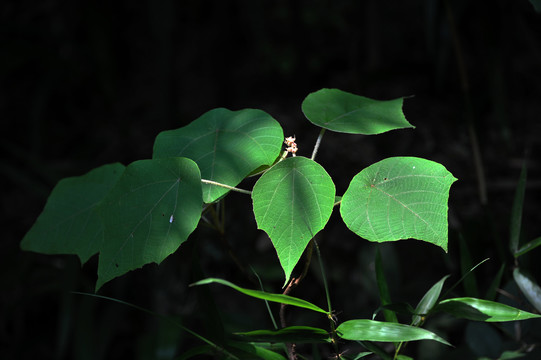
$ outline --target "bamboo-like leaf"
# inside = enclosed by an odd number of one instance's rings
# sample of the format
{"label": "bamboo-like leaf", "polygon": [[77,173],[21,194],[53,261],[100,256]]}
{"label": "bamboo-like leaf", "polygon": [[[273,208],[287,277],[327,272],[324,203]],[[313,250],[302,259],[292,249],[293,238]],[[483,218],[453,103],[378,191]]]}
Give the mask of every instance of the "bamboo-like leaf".
{"label": "bamboo-like leaf", "polygon": [[512,254],[516,254],[519,246],[520,235],[521,229],[522,219],[522,215],[524,200],[526,180],[527,176],[527,171],[526,166],[527,165],[523,164],[512,207],[511,215],[510,228],[510,241],[509,245]]}
{"label": "bamboo-like leaf", "polygon": [[221,284],[229,287],[237,291],[249,296],[260,299],[289,305],[304,308],[321,313],[328,314],[328,312],[313,304],[305,300],[290,296],[281,294],[277,294],[264,292],[259,290],[255,290],[242,288],[228,281],[222,279],[216,278],[209,278],[198,281],[190,286],[195,286],[208,284],[215,283]]}
{"label": "bamboo-like leaf", "polygon": [[340,337],[348,340],[365,341],[396,342],[403,342],[421,340],[433,340],[447,345],[451,345],[446,340],[433,333],[425,329],[402,324],[382,322],[378,321],[362,319],[350,320],[339,325],[336,330]]}
{"label": "bamboo-like leaf", "polygon": [[331,341],[329,332],[323,329],[304,326],[292,326],[276,330],[258,330],[246,332],[239,332],[234,334],[242,337],[245,341],[278,343],[279,342],[290,343],[325,343]]}
{"label": "bamboo-like leaf", "polygon": [[503,304],[491,301],[474,298],[465,297],[463,298],[454,298],[441,301],[435,310],[445,312],[457,317],[475,321],[494,322],[501,322],[522,320],[541,317],[540,315],[531,313]]}
{"label": "bamboo-like leaf", "polygon": [[442,288],[445,281],[450,275],[446,275],[429,289],[425,294],[418,304],[415,310],[415,314],[419,314],[413,316],[412,321],[412,326],[419,326],[423,321],[422,317],[427,314],[433,309],[437,302],[441,293]]}
{"label": "bamboo-like leaf", "polygon": [[517,258],[525,254],[541,245],[541,237],[539,237],[525,244],[519,249],[514,253],[515,258]]}
{"label": "bamboo-like leaf", "polygon": [[537,310],[541,312],[541,289],[539,285],[529,276],[525,274],[518,268],[516,268],[513,273],[514,278],[521,291],[524,295]]}
{"label": "bamboo-like leaf", "polygon": [[388,287],[383,268],[381,256],[379,249],[377,249],[376,254],[375,266],[376,274],[376,279],[379,291],[380,296],[380,300],[383,308],[384,316],[387,322],[398,323],[398,320],[395,312],[386,309],[384,306],[392,303]]}

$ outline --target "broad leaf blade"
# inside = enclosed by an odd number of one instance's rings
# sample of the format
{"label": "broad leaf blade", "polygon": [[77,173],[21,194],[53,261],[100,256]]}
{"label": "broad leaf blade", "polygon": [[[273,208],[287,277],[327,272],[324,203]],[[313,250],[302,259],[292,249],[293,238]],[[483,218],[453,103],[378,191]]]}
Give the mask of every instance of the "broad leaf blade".
{"label": "broad leaf blade", "polygon": [[103,220],[105,228],[103,245],[101,249],[98,268],[98,278],[96,289],[100,288],[104,283],[127,272],[152,262],[159,263],[178,248],[195,228],[200,218],[202,202],[200,174],[196,164],[192,160],[184,158],[169,158],[137,161],[128,166],[115,186],[100,205],[98,211]]}
{"label": "broad leaf blade", "polygon": [[356,95],[336,89],[321,89],[319,91],[309,94],[303,102],[302,106],[302,110],[309,121],[316,125],[329,130],[346,133],[371,135],[372,134],[377,134],[396,129],[413,127],[406,119],[402,111],[403,98],[386,101],[379,101]]}
{"label": "broad leaf blade", "polygon": [[49,197],[44,209],[32,227],[22,240],[21,245],[22,250],[33,251],[48,254],[77,254],[83,264],[93,255],[98,252],[103,240],[103,224],[95,211],[96,207],[114,185],[124,170],[124,165],[116,163],[99,167],[82,176],[62,179],[55,187]]}
{"label": "broad leaf blade", "polygon": [[342,217],[348,228],[360,236],[370,241],[381,242],[412,238],[429,242],[441,247],[447,252],[447,204],[450,186],[457,179],[440,164],[424,159],[412,157],[393,157],[381,161],[368,167],[355,176],[352,180],[342,199],[340,210]]}
{"label": "broad leaf blade", "polygon": [[309,241],[323,228],[330,218],[335,198],[335,186],[327,172],[318,163],[303,157],[292,157],[278,163],[265,173],[261,177],[254,186],[252,194],[254,212],[258,228],[264,230],[269,236],[276,250],[282,267],[285,273],[286,283],[289,279],[292,271],[299,260]]}
{"label": "broad leaf blade", "polygon": [[234,333],[237,335],[248,341],[259,342],[265,342],[276,343],[280,342],[289,343],[323,343],[331,341],[330,336],[328,331],[323,329],[304,326],[293,326],[275,330],[258,330],[247,332]]}
{"label": "broad leaf blade", "polygon": [[522,320],[541,317],[540,315],[533,314],[507,305],[491,301],[474,298],[465,297],[463,298],[454,298],[441,301],[436,308],[436,310],[445,312],[457,317],[475,321],[494,322],[501,322]]}
{"label": "broad leaf blade", "polygon": [[421,340],[434,340],[447,345],[451,345],[447,341],[435,334],[427,330],[420,328],[401,324],[384,322],[362,319],[350,320],[339,325],[336,330],[340,337],[348,340],[365,341],[396,342],[401,342]]}
{"label": "broad leaf blade", "polygon": [[323,313],[328,314],[328,312],[313,304],[307,301],[287,295],[270,293],[262,291],[242,288],[232,283],[222,279],[216,278],[209,278],[198,281],[190,286],[206,285],[204,284],[218,283],[230,287],[237,291],[249,296],[260,299],[279,303],[308,309],[314,311]]}
{"label": "broad leaf blade", "polygon": [[[272,165],[280,153],[284,138],[282,129],[278,122],[268,114],[260,110],[248,109],[233,111],[223,108],[219,108],[207,112],[187,126],[178,129],[161,132],[155,139],[153,158],[176,157],[186,157],[195,161],[200,169],[202,178],[231,186],[237,186],[248,174],[265,165]],[[203,192],[204,202],[211,203],[225,194],[230,190],[218,186],[203,184]]]}
{"label": "broad leaf blade", "polygon": [[513,276],[515,281],[523,294],[536,309],[541,312],[541,287],[529,276],[528,276],[521,271],[520,268],[516,268],[513,273]]}

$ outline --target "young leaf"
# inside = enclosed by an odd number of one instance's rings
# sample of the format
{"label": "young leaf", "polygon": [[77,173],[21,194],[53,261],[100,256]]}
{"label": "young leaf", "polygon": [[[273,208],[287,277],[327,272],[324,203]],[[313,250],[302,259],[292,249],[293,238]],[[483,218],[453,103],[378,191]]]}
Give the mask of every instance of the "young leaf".
{"label": "young leaf", "polygon": [[494,322],[501,322],[522,320],[541,317],[540,315],[531,313],[503,304],[491,301],[474,298],[465,297],[463,298],[454,298],[441,301],[435,310],[446,312],[456,317],[475,321]]}
{"label": "young leaf", "polygon": [[415,128],[406,119],[402,111],[403,98],[385,101],[379,101],[356,95],[336,89],[322,89],[308,95],[302,104],[302,110],[308,120],[314,124],[320,127],[337,132],[368,135],[377,134],[396,129],[407,128]]}
{"label": "young leaf", "polygon": [[515,281],[523,294],[536,309],[541,312],[541,289],[539,285],[529,276],[525,274],[518,268],[516,268],[513,273],[513,276]]}
{"label": "young leaf", "polygon": [[340,337],[347,340],[366,341],[395,342],[401,342],[421,340],[434,340],[450,346],[447,341],[435,334],[427,330],[420,328],[401,324],[384,322],[362,319],[350,320],[339,325],[336,330]]}
{"label": "young leaf", "polygon": [[127,167],[115,186],[105,198],[98,208],[98,212],[104,223],[104,241],[100,251],[96,290],[106,282],[127,272],[152,262],[159,263],[178,248],[187,238],[197,225],[201,215],[202,200],[201,193],[201,182],[199,170],[192,160],[184,158],[170,158],[136,161]]}
{"label": "young leaf", "polygon": [[360,236],[370,241],[383,242],[411,238],[429,242],[441,247],[447,252],[447,204],[450,186],[457,179],[440,164],[424,159],[412,157],[394,157],[383,160],[368,167],[355,176],[352,180],[342,199],[340,210],[342,217],[348,228]]}
{"label": "young leaf", "polygon": [[434,285],[431,288],[423,297],[420,301],[415,310],[415,314],[419,314],[413,316],[412,321],[412,326],[419,326],[422,322],[422,316],[429,313],[435,305],[441,293],[442,288],[445,281],[450,275],[446,275]]}
{"label": "young leaf", "polygon": [[323,343],[331,341],[330,336],[328,331],[323,329],[304,326],[293,326],[275,330],[258,330],[247,332],[234,333],[247,341],[258,342],[266,342],[275,343],[279,342],[292,343]]}
{"label": "young leaf", "polygon": [[[284,138],[282,129],[279,123],[268,114],[260,110],[248,109],[233,111],[221,108],[209,111],[188,125],[178,129],[161,132],[156,138],[154,146],[153,158],[180,157],[187,157],[196,162],[200,169],[202,178],[231,186],[236,186],[248,175],[253,171],[265,165],[272,165],[280,153]],[[230,190],[215,185],[203,184],[204,203],[211,203],[225,194]]]}
{"label": "young leaf", "polygon": [[510,230],[510,241],[509,245],[512,254],[516,254],[518,249],[521,229],[522,219],[523,204],[524,202],[525,188],[527,173],[526,165],[524,164],[522,168],[514,199],[511,213]]}
{"label": "young leaf", "polygon": [[237,291],[249,296],[260,299],[279,303],[308,309],[314,311],[323,313],[328,315],[328,312],[313,304],[307,301],[287,295],[270,293],[258,290],[254,290],[242,288],[232,283],[222,279],[214,278],[209,278],[198,281],[190,286],[195,286],[208,284],[213,283],[218,283],[230,287]]}
{"label": "young leaf", "polygon": [[269,236],[277,252],[280,263],[285,273],[286,283],[289,281],[291,273],[299,260],[308,243],[325,225],[329,219],[333,208],[335,196],[335,187],[333,181],[324,169],[314,161],[298,156],[289,158],[278,163],[265,173],[261,177],[254,186],[252,194],[254,212],[258,228],[264,230]]}
{"label": "young leaf", "polygon": [[125,168],[122,164],[116,163],[99,167],[82,176],[66,178],[59,181],[51,193],[43,211],[21,242],[21,249],[48,254],[77,254],[83,264],[93,255],[98,252],[103,240],[103,223],[95,211],[96,207],[115,184]]}

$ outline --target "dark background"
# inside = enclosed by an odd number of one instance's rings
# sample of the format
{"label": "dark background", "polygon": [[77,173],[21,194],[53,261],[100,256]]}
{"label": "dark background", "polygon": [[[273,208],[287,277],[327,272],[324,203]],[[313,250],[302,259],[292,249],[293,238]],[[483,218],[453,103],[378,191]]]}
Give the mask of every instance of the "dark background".
{"label": "dark background", "polygon": [[[449,254],[431,245],[410,240],[376,246],[349,233],[335,211],[327,228],[317,237],[329,277],[332,298],[340,321],[369,316],[379,306],[373,268],[375,248],[381,249],[394,300],[416,304],[429,287],[445,275],[452,274],[448,286],[460,278],[460,265],[468,253],[473,265],[488,257],[492,259],[475,271],[477,286],[455,289],[455,296],[478,290],[481,298],[502,264],[507,264],[501,287],[510,280],[512,260],[507,251],[510,211],[520,168],[525,161],[529,171],[523,222],[523,241],[540,235],[541,214],[538,203],[541,181],[539,155],[541,128],[541,17],[527,0],[382,2],[373,0],[252,1],[54,1],[4,1],[0,7],[1,26],[0,75],[2,238],[0,242],[0,357],[8,359],[168,358],[198,344],[192,338],[149,315],[115,303],[69,292],[74,290],[92,292],[96,277],[96,256],[82,267],[73,256],[48,256],[19,251],[19,243],[41,211],[52,188],[63,177],[81,175],[102,164],[151,158],[153,139],[160,131],[181,127],[215,107],[264,109],[281,123],[287,136],[296,134],[301,155],[309,156],[319,130],[305,120],[299,106],[306,95],[323,87],[336,88],[377,99],[406,98],[403,112],[416,129],[394,131],[373,137],[326,133],[317,160],[329,171],[341,195],[352,177],[365,167],[388,156],[419,156],[440,162],[460,180],[451,189],[449,219]],[[212,323],[212,296],[229,331],[272,327],[262,303],[216,285],[197,290],[186,285],[202,277],[217,276],[251,288],[215,232],[203,229],[198,231],[159,267],[152,264],[107,284],[99,293],[136,304],[158,313],[175,315],[181,323],[211,338],[219,337],[218,325]],[[283,276],[270,241],[257,231],[250,211],[251,199],[233,193],[226,200],[228,225],[225,239],[241,263],[255,267],[269,291],[280,291]],[[453,322],[435,319],[434,330],[457,346],[453,350],[427,342],[409,345],[407,353],[427,359],[444,350],[449,358],[473,358],[472,341],[475,331],[490,339],[484,328],[469,331],[464,322]],[[319,270],[316,265],[293,295],[325,305]],[[316,315],[290,311],[289,323],[328,327]],[[537,250],[524,260],[529,270],[541,280]],[[498,357],[497,344],[491,343],[489,356]],[[469,250],[460,255],[460,237]],[[321,357],[326,358],[329,350],[321,346]],[[509,346],[517,350],[520,341]]]}

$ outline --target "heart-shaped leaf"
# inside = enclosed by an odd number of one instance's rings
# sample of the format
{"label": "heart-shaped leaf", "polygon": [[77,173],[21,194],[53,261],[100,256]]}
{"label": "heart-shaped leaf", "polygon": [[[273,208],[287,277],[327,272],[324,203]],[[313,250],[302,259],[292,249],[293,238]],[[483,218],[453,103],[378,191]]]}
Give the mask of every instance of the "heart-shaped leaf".
{"label": "heart-shaped leaf", "polygon": [[201,215],[202,200],[201,191],[201,180],[199,170],[192,160],[184,158],[168,158],[166,159],[143,160],[134,162],[127,167],[115,186],[104,199],[98,208],[98,212],[104,223],[104,240],[99,256],[97,289],[110,280],[151,262],[159,263],[178,248],[187,238],[197,225]]}
{"label": "heart-shaped leaf", "polygon": [[[161,132],[156,138],[154,146],[153,158],[178,157],[187,157],[196,162],[200,169],[202,178],[231,186],[236,186],[251,172],[265,165],[271,165],[279,156],[284,138],[282,129],[278,122],[268,114],[260,110],[248,109],[233,111],[223,108],[219,108],[207,112],[187,126],[178,129]],[[226,194],[229,190],[215,185],[203,184],[203,192],[204,202],[211,203]]]}
{"label": "heart-shaped leaf", "polygon": [[292,157],[280,162],[264,173],[254,186],[252,194],[254,212],[258,228],[264,230],[269,236],[277,252],[278,258],[285,273],[286,283],[308,243],[325,225],[328,221],[334,204],[335,188],[333,181],[324,169],[314,161],[303,157]]}
{"label": "heart-shaped leaf", "polygon": [[302,104],[302,110],[309,121],[320,127],[337,132],[368,135],[377,134],[396,129],[407,128],[415,128],[406,119],[402,111],[403,98],[384,101],[375,100],[345,92],[337,89],[322,89],[308,95]]}
{"label": "heart-shaped leaf", "polygon": [[77,254],[83,264],[93,255],[98,252],[103,240],[103,224],[95,211],[96,207],[117,181],[123,172],[125,167],[121,164],[117,163],[102,166],[93,170],[82,176],[66,178],[61,180],[55,187],[49,197],[44,209],[33,226],[21,241],[21,249],[29,251],[33,251],[46,254]]}
{"label": "heart-shaped leaf", "polygon": [[383,160],[368,167],[355,176],[343,196],[340,210],[342,217],[348,228],[360,236],[370,241],[381,242],[412,238],[429,242],[441,247],[447,252],[447,219],[449,188],[456,179],[440,164],[424,159],[409,157],[394,157]]}

